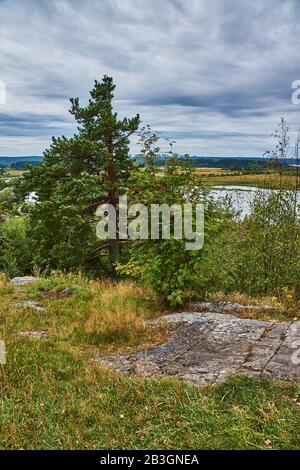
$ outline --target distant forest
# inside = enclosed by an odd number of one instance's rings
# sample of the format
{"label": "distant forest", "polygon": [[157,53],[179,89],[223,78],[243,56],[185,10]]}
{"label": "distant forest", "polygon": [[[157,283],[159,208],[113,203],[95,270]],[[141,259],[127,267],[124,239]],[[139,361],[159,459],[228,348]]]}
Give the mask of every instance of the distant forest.
{"label": "distant forest", "polygon": [[24,157],[0,157],[0,170],[2,169],[3,170],[7,168],[10,168],[18,170],[24,170],[26,169],[28,164],[30,164],[34,166],[38,165],[42,160],[42,156],[28,156]]}
{"label": "distant forest", "polygon": [[[203,157],[193,156],[188,159],[189,165],[195,168],[203,168],[207,167],[212,168],[225,169],[233,171],[252,173],[259,173],[268,171],[270,168],[270,159],[262,157]],[[35,166],[39,165],[42,161],[42,156],[29,156],[27,157],[0,157],[0,169],[10,168],[23,171],[27,169],[28,164]],[[160,166],[165,164],[168,160],[168,156],[164,156],[157,158],[156,165]],[[284,166],[289,167],[295,163],[295,159],[287,158],[281,163]],[[144,162],[142,156],[138,155],[133,158],[137,164],[143,164]],[[183,161],[187,158],[183,156],[179,156],[178,159]]]}
{"label": "distant forest", "polygon": [[[188,158],[184,156],[180,156],[177,158],[183,162],[186,161],[188,165],[194,168],[210,168],[223,169],[240,172],[251,173],[258,173],[267,172],[274,169],[274,161],[266,157],[204,157],[192,156]],[[295,164],[296,159],[290,158],[286,158],[277,162],[278,165],[288,168]],[[156,165],[159,166],[164,165],[168,160],[168,156],[164,156],[156,159]],[[134,160],[139,164],[143,164],[143,156],[138,156]]]}

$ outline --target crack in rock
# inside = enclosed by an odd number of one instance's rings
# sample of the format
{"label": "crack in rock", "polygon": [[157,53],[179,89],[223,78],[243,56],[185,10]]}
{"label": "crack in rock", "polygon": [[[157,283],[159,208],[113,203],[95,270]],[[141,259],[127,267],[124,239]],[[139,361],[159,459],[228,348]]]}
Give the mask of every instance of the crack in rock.
{"label": "crack in rock", "polygon": [[291,326],[294,323],[292,322],[291,322],[287,329],[286,333],[282,333],[280,336],[281,340],[280,344],[275,349],[273,352],[273,353],[266,363],[262,369],[260,373],[261,377],[263,375],[269,364],[276,356],[279,353],[280,349],[284,343],[286,338],[288,334],[288,331]]}

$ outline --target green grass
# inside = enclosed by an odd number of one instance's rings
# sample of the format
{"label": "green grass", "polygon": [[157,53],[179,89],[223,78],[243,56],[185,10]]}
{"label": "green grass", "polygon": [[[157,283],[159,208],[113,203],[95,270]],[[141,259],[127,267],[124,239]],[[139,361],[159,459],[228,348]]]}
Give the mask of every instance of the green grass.
{"label": "green grass", "polygon": [[[163,341],[167,332],[151,331],[145,326],[145,319],[158,314],[153,295],[127,282],[117,286],[101,283],[89,283],[82,279],[55,277],[27,288],[11,289],[4,281],[0,287],[1,316],[0,337],[6,341],[7,364],[0,366],[0,448],[5,449],[195,449],[295,449],[300,447],[300,386],[253,380],[241,377],[232,378],[220,386],[200,389],[172,380],[138,380],[128,379],[103,369],[93,362],[96,353],[131,348]],[[63,287],[72,285],[74,296],[63,299],[43,299],[47,313],[15,309],[13,303],[23,298],[39,299],[47,292],[60,291]],[[52,335],[49,340],[31,340],[17,335],[23,329],[47,329]],[[117,326],[122,310],[126,319],[121,327]]]}

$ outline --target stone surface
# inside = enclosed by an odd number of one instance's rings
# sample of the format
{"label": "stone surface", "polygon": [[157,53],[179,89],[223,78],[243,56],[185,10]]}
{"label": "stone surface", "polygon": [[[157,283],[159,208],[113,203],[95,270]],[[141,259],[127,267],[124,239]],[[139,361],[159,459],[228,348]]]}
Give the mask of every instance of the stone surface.
{"label": "stone surface", "polygon": [[22,277],[16,277],[12,279],[11,278],[10,285],[15,286],[22,286],[30,283],[35,282],[39,280],[39,278],[31,276],[26,276]]}
{"label": "stone surface", "polygon": [[277,380],[298,380],[300,376],[300,322],[274,323],[256,320],[239,318],[232,315],[213,312],[182,312],[163,317],[159,320],[174,325],[175,333],[173,337],[166,345],[125,356],[98,357],[96,361],[102,365],[130,376],[145,377],[163,377],[168,376],[200,386],[208,384],[217,384],[225,380],[231,374],[242,374],[252,377],[262,377]]}
{"label": "stone surface", "polygon": [[39,312],[45,312],[46,310],[41,303],[30,301],[22,301],[20,302],[15,304],[15,307],[18,308],[29,308],[35,310]]}
{"label": "stone surface", "polygon": [[74,290],[71,288],[67,288],[69,287],[59,290],[52,290],[50,289],[43,292],[42,297],[42,298],[52,300],[59,300],[70,297],[73,295],[74,295]]}
{"label": "stone surface", "polygon": [[28,337],[32,339],[39,339],[37,340],[43,339],[47,339],[51,336],[50,335],[47,331],[25,331],[19,333],[19,336]]}
{"label": "stone surface", "polygon": [[250,310],[255,311],[273,310],[273,307],[269,305],[253,306],[255,305],[244,305],[232,302],[196,302],[194,305],[197,309],[205,311],[212,311],[218,313],[230,313]]}

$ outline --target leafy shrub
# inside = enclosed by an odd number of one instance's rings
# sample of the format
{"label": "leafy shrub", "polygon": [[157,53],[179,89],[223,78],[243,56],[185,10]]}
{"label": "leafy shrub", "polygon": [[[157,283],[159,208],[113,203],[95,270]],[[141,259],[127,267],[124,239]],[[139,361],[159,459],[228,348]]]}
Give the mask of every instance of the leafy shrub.
{"label": "leafy shrub", "polygon": [[[225,213],[217,204],[213,203],[206,188],[190,167],[179,163],[176,158],[170,160],[166,166],[157,170],[151,165],[142,172],[137,172],[132,178],[131,182],[132,186],[128,194],[131,203],[141,202],[148,207],[148,215],[152,204],[166,204],[170,206],[176,204],[182,207],[185,202],[190,202],[194,208],[197,203],[203,203],[205,207],[205,239],[204,248],[199,250],[186,250],[186,240],[175,239],[173,231],[173,221],[171,217],[171,239],[140,240],[131,244],[127,254],[127,261],[118,264],[117,268],[118,272],[143,283],[150,287],[164,299],[167,303],[173,307],[180,305],[196,295],[203,294],[206,289],[207,280],[202,272],[205,258],[209,249],[212,239],[217,236],[222,227]],[[163,224],[161,220],[160,225],[160,236],[163,229]]]}
{"label": "leafy shrub", "polygon": [[247,219],[240,223],[233,223],[227,226],[221,237],[217,239],[212,247],[213,251],[209,260],[208,265],[212,271],[222,271],[222,278],[227,280],[220,286],[223,291],[238,291],[248,293],[252,295],[273,294],[281,296],[287,290],[292,290],[298,287],[298,296],[300,296],[300,232],[299,219],[296,214],[294,193],[290,191],[274,191],[269,193],[258,192],[253,202],[252,213]]}
{"label": "leafy shrub", "polygon": [[11,219],[0,224],[0,270],[6,273],[10,277],[27,274],[31,272],[32,266],[32,256],[30,248],[30,243],[26,231],[26,221],[22,218],[11,218]]}

